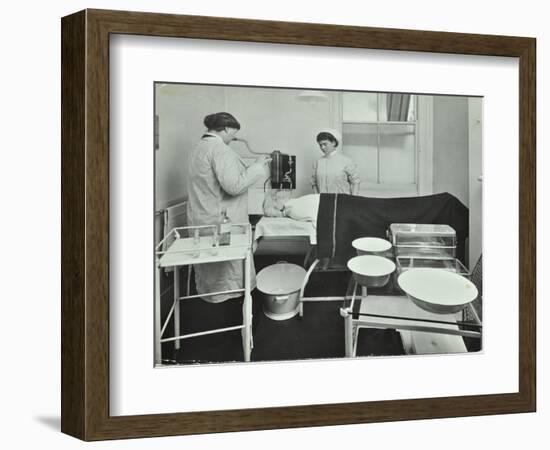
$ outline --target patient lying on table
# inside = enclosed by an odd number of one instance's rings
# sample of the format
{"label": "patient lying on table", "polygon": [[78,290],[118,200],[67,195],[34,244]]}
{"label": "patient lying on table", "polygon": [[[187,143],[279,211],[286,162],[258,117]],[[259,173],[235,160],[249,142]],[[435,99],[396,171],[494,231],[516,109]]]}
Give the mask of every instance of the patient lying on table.
{"label": "patient lying on table", "polygon": [[320,194],[311,194],[292,199],[291,196],[292,191],[288,190],[271,190],[266,192],[263,205],[264,215],[267,217],[287,217],[299,221],[305,221],[316,222],[319,205]]}

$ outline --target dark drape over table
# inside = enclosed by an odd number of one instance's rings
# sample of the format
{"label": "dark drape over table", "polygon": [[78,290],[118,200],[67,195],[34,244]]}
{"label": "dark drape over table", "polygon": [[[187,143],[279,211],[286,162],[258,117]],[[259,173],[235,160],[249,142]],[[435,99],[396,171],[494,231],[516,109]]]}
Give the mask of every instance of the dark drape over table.
{"label": "dark drape over table", "polygon": [[448,193],[442,193],[427,196],[400,198],[373,198],[343,194],[321,194],[317,222],[317,255],[322,258],[334,258],[341,261],[346,261],[356,254],[351,244],[354,239],[361,237],[377,237],[387,239],[387,231],[391,223],[445,224],[450,226],[456,231],[457,239],[457,258],[465,264],[465,246],[469,231],[469,210],[457,198]]}

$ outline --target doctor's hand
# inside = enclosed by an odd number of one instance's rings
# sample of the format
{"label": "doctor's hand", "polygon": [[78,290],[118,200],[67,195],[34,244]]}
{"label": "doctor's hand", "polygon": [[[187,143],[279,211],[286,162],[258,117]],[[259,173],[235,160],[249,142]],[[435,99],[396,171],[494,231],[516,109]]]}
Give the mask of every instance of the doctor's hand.
{"label": "doctor's hand", "polygon": [[270,174],[270,168],[269,164],[271,161],[273,159],[266,155],[264,155],[256,159],[255,164],[256,166],[260,168],[261,171],[266,178],[269,178]]}
{"label": "doctor's hand", "polygon": [[256,164],[263,165],[269,165],[269,164],[272,160],[272,158],[266,155],[262,155],[256,159]]}

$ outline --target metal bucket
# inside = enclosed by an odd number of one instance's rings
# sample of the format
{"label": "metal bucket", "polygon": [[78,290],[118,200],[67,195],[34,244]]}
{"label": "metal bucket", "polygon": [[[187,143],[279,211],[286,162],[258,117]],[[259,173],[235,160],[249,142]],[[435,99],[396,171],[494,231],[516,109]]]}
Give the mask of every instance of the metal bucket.
{"label": "metal bucket", "polygon": [[266,316],[274,320],[286,320],[295,316],[299,312],[300,290],[307,272],[300,266],[284,262],[279,263],[266,267],[259,272],[256,278],[258,290],[263,294],[263,309]]}

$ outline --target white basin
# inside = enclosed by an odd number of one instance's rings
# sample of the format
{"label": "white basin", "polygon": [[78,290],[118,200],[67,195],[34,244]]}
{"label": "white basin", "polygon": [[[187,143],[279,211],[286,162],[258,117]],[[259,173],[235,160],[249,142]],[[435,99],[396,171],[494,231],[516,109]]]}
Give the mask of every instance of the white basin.
{"label": "white basin", "polygon": [[475,285],[470,281],[464,277],[455,273],[444,270],[431,268],[416,268],[403,272],[398,278],[398,283],[401,288],[414,303],[421,308],[434,313],[448,314],[457,312],[461,310],[469,303],[476,299],[478,295],[478,291]]}
{"label": "white basin", "polygon": [[350,259],[347,264],[350,271],[353,272],[355,278],[358,283],[364,286],[373,287],[377,287],[384,286],[388,281],[390,276],[395,270],[395,263],[388,259],[380,256],[370,255],[361,255]]}
{"label": "white basin", "polygon": [[390,242],[384,239],[373,237],[364,237],[356,239],[352,242],[352,246],[357,250],[357,255],[370,254],[383,254],[391,249],[392,245]]}

